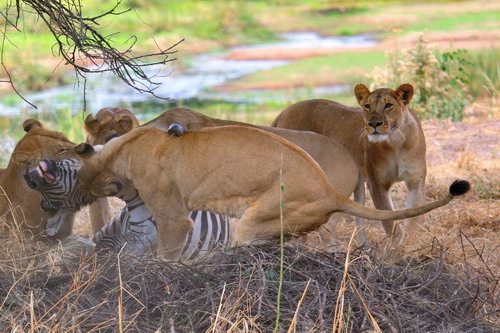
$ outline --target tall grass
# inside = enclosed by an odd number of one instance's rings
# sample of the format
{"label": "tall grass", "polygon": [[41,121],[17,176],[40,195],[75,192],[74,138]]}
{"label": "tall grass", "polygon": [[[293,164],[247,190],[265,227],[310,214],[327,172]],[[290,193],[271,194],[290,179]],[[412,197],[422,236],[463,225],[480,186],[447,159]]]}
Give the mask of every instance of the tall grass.
{"label": "tall grass", "polygon": [[470,75],[469,79],[471,92],[475,97],[485,96],[485,95],[496,98],[500,98],[500,49],[492,49],[494,48],[477,51],[469,51],[466,57],[469,63],[470,69],[469,71]]}

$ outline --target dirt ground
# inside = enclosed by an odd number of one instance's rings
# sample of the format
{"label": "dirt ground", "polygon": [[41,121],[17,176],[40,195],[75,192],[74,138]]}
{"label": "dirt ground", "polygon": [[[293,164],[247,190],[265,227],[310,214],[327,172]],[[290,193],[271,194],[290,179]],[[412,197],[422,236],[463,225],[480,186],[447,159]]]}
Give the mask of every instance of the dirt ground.
{"label": "dirt ground", "polygon": [[[280,264],[280,248],[278,242],[267,242],[262,248],[245,247],[215,253],[204,260],[175,264],[150,257],[121,260],[119,256],[83,257],[78,248],[72,249],[66,245],[46,249],[21,243],[16,247],[7,242],[0,242],[0,251],[5,257],[0,262],[0,304],[1,311],[0,331],[73,331],[121,331],[119,324],[127,325],[124,331],[163,331],[169,327],[171,332],[268,332],[275,321],[278,268],[282,265],[285,273],[281,300],[282,328],[296,327],[298,332],[329,331],[346,317],[345,332],[498,332],[500,321],[498,314],[500,258],[500,167],[498,135],[500,128],[500,118],[484,115],[459,123],[433,120],[422,122],[428,145],[427,201],[444,196],[450,183],[457,178],[468,179],[472,185],[472,192],[426,215],[425,223],[409,242],[395,247],[388,246],[379,222],[368,222],[369,246],[348,246],[355,223],[351,217],[340,220],[335,228],[331,243],[322,244],[323,252],[289,242],[283,251],[284,265]],[[88,212],[78,214],[75,234],[90,237]],[[395,205],[401,207],[405,197],[404,185],[398,184],[392,192]],[[113,214],[117,214],[123,204],[113,197],[112,201]],[[316,234],[311,233],[309,245],[315,241]]]}

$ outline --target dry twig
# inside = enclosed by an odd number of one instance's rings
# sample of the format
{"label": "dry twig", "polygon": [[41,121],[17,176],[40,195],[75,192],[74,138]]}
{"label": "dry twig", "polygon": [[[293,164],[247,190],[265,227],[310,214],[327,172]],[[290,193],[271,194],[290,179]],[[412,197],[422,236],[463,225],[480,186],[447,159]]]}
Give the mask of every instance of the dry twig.
{"label": "dry twig", "polygon": [[[2,32],[3,36],[1,49],[2,55],[0,62],[8,78],[2,82],[9,83],[14,91],[29,104],[36,107],[22,96],[16,87],[3,58],[3,51],[8,40],[8,31],[10,27],[20,31],[20,20],[23,12],[36,14],[49,30],[55,39],[53,50],[54,54],[63,58],[65,62],[74,68],[77,80],[83,79],[85,88],[86,75],[94,73],[112,73],[129,86],[141,93],[147,93],[159,98],[166,99],[168,98],[156,95],[155,91],[161,84],[154,79],[158,74],[147,74],[146,69],[175,60],[171,55],[176,53],[175,48],[181,41],[165,49],[159,48],[157,52],[136,55],[133,51],[137,41],[135,34],[130,36],[126,45],[122,51],[117,47],[114,38],[118,33],[114,33],[105,35],[101,30],[100,21],[106,17],[122,15],[131,9],[119,10],[122,1],[118,0],[113,7],[97,16],[86,16],[82,11],[82,3],[78,0],[9,0],[4,11],[0,13],[5,19],[5,25]],[[9,12],[15,6],[15,15]]]}

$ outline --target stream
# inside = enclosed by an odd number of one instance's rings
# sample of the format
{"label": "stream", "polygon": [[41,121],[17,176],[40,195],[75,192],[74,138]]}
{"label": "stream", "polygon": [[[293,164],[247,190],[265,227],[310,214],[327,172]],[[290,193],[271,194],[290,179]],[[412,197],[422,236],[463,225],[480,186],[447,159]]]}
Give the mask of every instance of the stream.
{"label": "stream", "polygon": [[[360,48],[372,46],[377,42],[370,35],[324,37],[312,32],[281,33],[281,40],[273,43],[235,47],[224,52],[203,54],[197,56],[189,60],[185,69],[180,70],[172,63],[168,63],[160,68],[149,68],[147,73],[152,75],[159,74],[153,79],[161,85],[154,91],[158,96],[169,97],[168,101],[157,99],[149,94],[140,94],[122,82],[108,74],[90,75],[87,82],[87,110],[94,113],[103,107],[118,106],[129,108],[141,115],[147,109],[154,112],[160,112],[181,102],[183,106],[189,107],[191,100],[198,104],[222,101],[234,103],[255,103],[270,99],[274,100],[286,98],[287,94],[283,91],[271,92],[262,90],[239,92],[220,92],[213,88],[252,73],[270,69],[289,63],[289,60],[234,60],[223,58],[233,50],[250,49],[262,49],[263,54],[266,48],[278,49],[319,48]],[[67,85],[28,94],[24,97],[37,106],[37,110],[22,102],[10,107],[0,102],[0,116],[14,117],[22,115],[24,117],[39,113],[50,115],[55,109],[70,109],[75,114],[83,109],[83,86]],[[318,93],[336,92],[347,87],[341,86],[324,86],[309,89],[312,96]]]}

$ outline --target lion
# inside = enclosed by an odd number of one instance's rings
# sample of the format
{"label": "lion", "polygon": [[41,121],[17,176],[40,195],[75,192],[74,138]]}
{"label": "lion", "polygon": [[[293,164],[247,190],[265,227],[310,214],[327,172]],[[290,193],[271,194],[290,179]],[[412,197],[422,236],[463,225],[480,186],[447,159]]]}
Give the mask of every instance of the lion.
{"label": "lion", "polygon": [[[360,172],[352,156],[339,144],[331,139],[313,132],[296,131],[266,126],[260,126],[233,121],[212,118],[203,114],[187,108],[174,108],[166,111],[156,118],[142,125],[144,127],[154,127],[167,132],[174,122],[180,123],[187,132],[195,131],[207,127],[234,125],[246,126],[258,128],[274,133],[297,145],[311,155],[319,164],[327,175],[330,182],[342,195],[349,197],[353,192],[359,180]],[[103,145],[104,141],[121,135],[115,122],[97,126],[92,135],[103,141],[93,141]],[[320,230],[319,237],[327,243],[326,239],[332,238],[332,231],[336,225],[334,220],[325,227]],[[123,114],[120,120],[126,124],[136,124],[137,120],[132,113],[128,112]],[[367,241],[363,231],[359,230],[358,239],[362,242]],[[90,117],[92,124],[101,123]]]}
{"label": "lion", "polygon": [[55,236],[56,240],[69,236],[72,232],[74,213],[67,211],[58,211],[44,207],[41,195],[28,187],[23,177],[26,168],[35,166],[38,161],[45,157],[58,160],[77,156],[73,149],[75,145],[63,133],[52,131],[43,127],[41,123],[34,119],[26,119],[23,124],[23,129],[27,132],[17,144],[9,161],[7,168],[3,170],[0,185],[2,192],[0,192],[0,214],[4,228],[13,228],[18,229],[26,236],[36,240],[44,238],[44,229],[46,222],[50,219],[64,219],[64,227]]}
{"label": "lion", "polygon": [[119,136],[129,132],[130,130],[139,126],[139,122],[132,112],[123,108],[107,107],[98,111],[95,116],[91,115],[91,114],[87,116],[84,123],[84,127],[88,135],[87,138],[87,142],[94,146],[97,145],[102,145],[113,136]]}
{"label": "lion", "polygon": [[158,250],[167,258],[177,261],[193,224],[187,213],[193,210],[205,210],[235,218],[231,226],[232,234],[230,244],[236,246],[250,243],[256,240],[279,236],[283,231],[287,236],[315,230],[329,219],[334,212],[341,212],[365,218],[385,220],[403,219],[420,215],[449,203],[455,196],[465,194],[470,188],[468,181],[457,181],[452,184],[448,195],[443,199],[415,208],[390,211],[364,207],[341,195],[329,182],[327,177],[316,161],[302,149],[275,134],[256,128],[238,126],[208,127],[176,137],[158,129],[149,127],[137,128],[122,136],[110,141],[97,153],[90,144],[80,144],[74,149],[82,161],[79,178],[85,196],[89,199],[115,195],[128,185],[136,188],[158,224]]}
{"label": "lion", "polygon": [[[292,105],[278,115],[271,126],[298,130],[313,131],[327,136],[339,142],[350,152],[361,167],[376,208],[392,211],[393,207],[389,191],[394,182],[404,181],[408,189],[406,208],[416,207],[425,203],[426,147],[425,138],[420,122],[408,106],[415,90],[411,84],[403,84],[395,90],[387,88],[376,89],[372,93],[364,84],[357,84],[354,89],[355,96],[361,108],[349,107],[329,100],[321,99],[306,100]],[[386,233],[394,239],[402,234],[393,220],[384,220],[382,223]],[[410,220],[405,232],[406,236],[412,235],[416,224],[421,223],[421,216]],[[362,204],[365,202],[363,185],[354,200]]]}
{"label": "lion", "polygon": [[[131,111],[123,108],[107,107],[100,110],[96,113],[95,117],[91,114],[86,117],[84,124],[84,128],[88,135],[86,141],[92,145],[103,145],[106,141],[113,137],[122,135],[139,126],[139,122]],[[107,222],[111,220],[109,204],[106,198],[101,198],[89,206],[89,212],[93,233],[96,234]]]}

